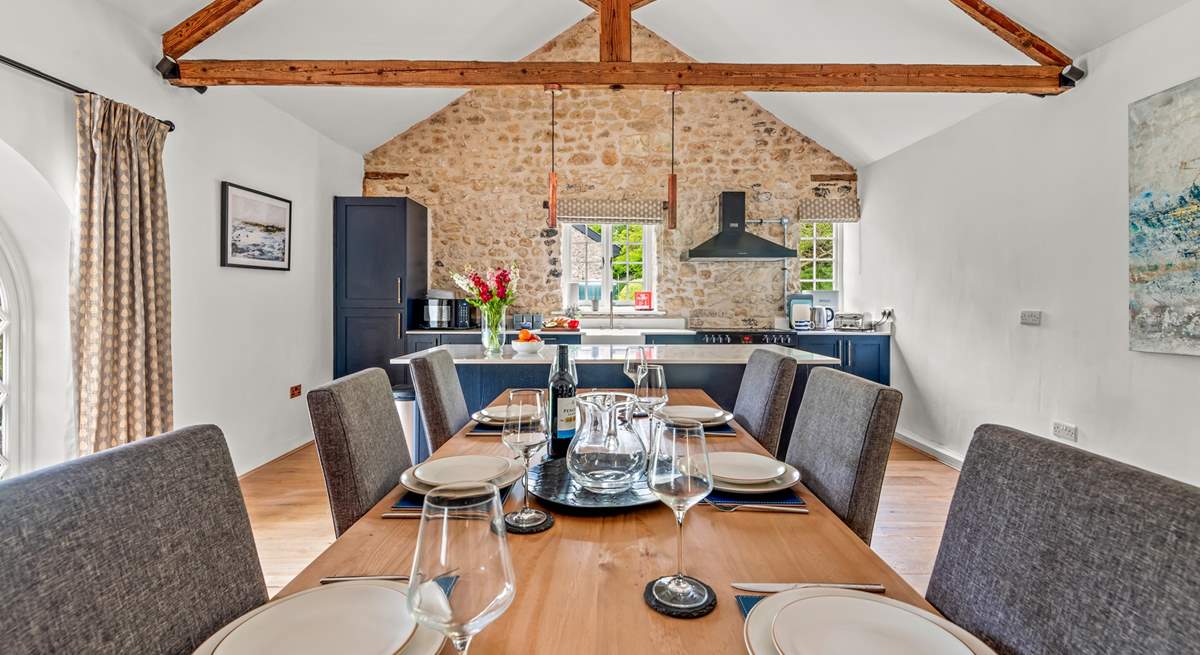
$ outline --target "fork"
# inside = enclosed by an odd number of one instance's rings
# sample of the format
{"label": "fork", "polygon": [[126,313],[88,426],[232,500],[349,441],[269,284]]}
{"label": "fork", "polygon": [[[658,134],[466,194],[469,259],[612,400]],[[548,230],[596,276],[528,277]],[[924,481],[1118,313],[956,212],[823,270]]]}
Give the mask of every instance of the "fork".
{"label": "fork", "polygon": [[782,513],[809,514],[809,509],[804,507],[788,507],[768,505],[746,505],[720,504],[705,500],[704,502],[718,511],[726,513],[733,512],[740,510]]}

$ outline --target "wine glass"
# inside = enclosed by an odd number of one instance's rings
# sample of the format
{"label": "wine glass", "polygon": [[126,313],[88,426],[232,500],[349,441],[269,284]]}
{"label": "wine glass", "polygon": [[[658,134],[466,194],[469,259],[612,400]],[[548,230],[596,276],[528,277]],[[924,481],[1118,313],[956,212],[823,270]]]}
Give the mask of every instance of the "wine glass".
{"label": "wine glass", "polygon": [[683,561],[683,521],[687,510],[708,496],[713,487],[703,427],[698,421],[686,419],[672,419],[657,413],[652,420],[655,426],[652,452],[648,469],[648,485],[652,492],[674,512],[678,528],[677,557],[677,571],[675,575],[661,577],[651,583],[651,593],[660,604],[673,608],[690,609],[704,606],[711,601],[712,592],[705,584],[694,578],[685,575]]}
{"label": "wine glass", "polygon": [[501,438],[502,442],[522,457],[525,470],[523,481],[523,509],[505,514],[504,519],[507,525],[524,531],[546,523],[550,518],[546,512],[529,507],[529,470],[532,456],[540,448],[547,443],[549,438],[546,418],[544,389],[517,389],[510,391]]}
{"label": "wine glass", "polygon": [[[640,365],[638,379],[635,385],[636,407],[642,415],[651,416],[667,404],[669,398],[667,389],[665,371],[661,365]],[[648,450],[651,446],[651,435],[647,434],[643,440]],[[652,430],[654,421],[650,420],[646,431]]]}
{"label": "wine glass", "polygon": [[473,637],[507,610],[515,595],[515,578],[508,548],[498,488],[490,483],[458,483],[434,488],[425,497],[410,579],[407,604],[417,623],[444,634],[459,653],[466,653]]}
{"label": "wine glass", "polygon": [[624,372],[626,376],[630,378],[635,387],[642,376],[641,367],[647,364],[645,348],[636,346],[631,346],[626,349],[624,365]]}
{"label": "wine glass", "polygon": [[644,364],[639,366],[639,371],[635,386],[635,393],[639,408],[648,414],[654,413],[667,404],[669,398],[664,367],[660,365],[650,365]]}

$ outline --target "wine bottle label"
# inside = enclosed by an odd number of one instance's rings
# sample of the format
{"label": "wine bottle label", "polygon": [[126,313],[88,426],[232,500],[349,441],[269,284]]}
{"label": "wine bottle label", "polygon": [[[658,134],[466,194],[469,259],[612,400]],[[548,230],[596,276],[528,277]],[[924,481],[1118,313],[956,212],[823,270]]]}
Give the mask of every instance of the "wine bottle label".
{"label": "wine bottle label", "polygon": [[576,430],[577,417],[574,397],[558,398],[557,407],[557,436],[560,438],[572,438]]}

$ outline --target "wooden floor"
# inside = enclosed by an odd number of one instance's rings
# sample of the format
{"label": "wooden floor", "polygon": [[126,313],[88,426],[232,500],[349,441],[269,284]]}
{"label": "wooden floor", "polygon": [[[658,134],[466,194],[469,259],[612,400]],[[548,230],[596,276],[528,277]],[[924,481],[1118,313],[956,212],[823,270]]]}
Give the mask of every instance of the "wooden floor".
{"label": "wooden floor", "polygon": [[[334,541],[330,511],[315,447],[310,444],[243,476],[241,483],[269,591],[273,595]],[[958,474],[952,469],[902,444],[894,443],[885,480],[872,546],[892,567],[922,593],[926,588]]]}

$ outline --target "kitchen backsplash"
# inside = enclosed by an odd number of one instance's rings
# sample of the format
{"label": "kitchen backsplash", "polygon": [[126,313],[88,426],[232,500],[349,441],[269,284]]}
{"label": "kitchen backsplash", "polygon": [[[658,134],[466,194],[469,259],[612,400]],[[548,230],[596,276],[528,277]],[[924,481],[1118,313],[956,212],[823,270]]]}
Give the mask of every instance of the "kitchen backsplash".
{"label": "kitchen backsplash", "polygon": [[[560,278],[562,266],[558,231],[546,229],[547,176],[550,164],[549,99],[540,89],[509,88],[472,90],[437,113],[367,154],[364,195],[411,197],[430,208],[430,286],[451,289],[450,272],[468,268],[517,264],[522,272],[521,299],[513,311],[555,313],[561,308]],[[720,191],[746,191],[748,219],[793,216],[799,200],[831,184],[812,182],[811,175],[855,172],[849,164],[773,116],[743,93],[683,93],[677,96],[676,170],[679,178],[679,227],[658,232],[657,304],[660,311],[706,325],[768,325],[781,312],[782,268],[776,263],[683,262],[680,255],[717,232],[717,201]],[[660,91],[574,90],[566,90],[557,100],[557,165],[561,195],[600,198],[666,198],[666,181],[670,165],[670,95]],[[529,60],[590,60],[598,55],[598,21],[592,14],[529,56]],[[645,28],[635,24],[634,53],[639,61],[691,61],[688,57]],[[749,230],[781,243],[783,230],[777,226],[752,226]],[[839,182],[832,191],[842,195],[858,192],[853,183]]]}

